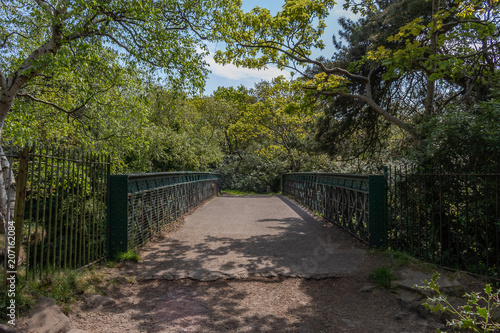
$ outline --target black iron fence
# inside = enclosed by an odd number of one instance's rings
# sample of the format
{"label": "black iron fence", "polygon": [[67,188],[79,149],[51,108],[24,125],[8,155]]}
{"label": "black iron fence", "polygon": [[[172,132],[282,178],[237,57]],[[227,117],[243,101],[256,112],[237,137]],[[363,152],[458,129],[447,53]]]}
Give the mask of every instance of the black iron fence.
{"label": "black iron fence", "polygon": [[[61,148],[34,146],[26,147],[11,146],[3,157],[8,163],[10,176],[2,186],[5,190],[0,193],[8,202],[0,211],[0,219],[5,222],[5,232],[0,243],[5,274],[15,271],[30,279],[50,270],[81,267],[143,244],[160,230],[203,202],[218,194],[220,181],[217,174],[191,172],[142,174],[110,176],[110,162],[108,156]],[[7,246],[15,239],[15,247]],[[9,257],[15,253],[19,259]],[[14,183],[15,174],[16,186],[8,186]]]}
{"label": "black iron fence", "polygon": [[500,234],[499,217],[500,213],[499,190],[500,173],[435,173],[401,167],[393,167],[388,170],[389,232],[389,246],[394,249],[405,251],[420,259],[438,264],[442,266],[460,269],[496,278],[500,277]]}
{"label": "black iron fence", "polygon": [[384,245],[387,233],[386,228],[387,211],[386,206],[386,184],[385,177],[381,175],[359,175],[316,173],[289,173],[282,176],[282,193],[288,195],[324,218],[341,226],[362,240],[367,242],[373,247],[379,247]]}
{"label": "black iron fence", "polygon": [[[12,169],[17,176],[15,189],[16,195],[9,195],[9,205],[15,205],[15,213],[7,218],[16,228],[16,252],[18,256],[19,272],[26,271],[26,277],[33,277],[43,271],[52,269],[80,267],[104,258],[106,254],[105,234],[106,230],[106,209],[105,202],[110,163],[107,156],[66,149],[37,146],[29,147],[11,147],[7,154]],[[9,261],[4,260],[6,271],[18,268],[7,265]],[[6,245],[12,240],[6,231]]]}
{"label": "black iron fence", "polygon": [[219,193],[220,180],[218,175],[209,173],[181,172],[179,173],[160,173],[111,176],[110,182],[111,186],[109,202],[110,212],[109,216],[110,244],[110,256],[120,252],[125,252],[143,244],[160,230],[203,202],[215,196]]}

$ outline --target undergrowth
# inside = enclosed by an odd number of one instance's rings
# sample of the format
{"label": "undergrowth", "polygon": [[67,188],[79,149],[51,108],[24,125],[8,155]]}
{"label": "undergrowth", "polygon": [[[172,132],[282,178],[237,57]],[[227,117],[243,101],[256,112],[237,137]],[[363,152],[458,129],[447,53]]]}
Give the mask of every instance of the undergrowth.
{"label": "undergrowth", "polygon": [[[17,316],[25,316],[33,307],[40,296],[52,298],[65,314],[69,313],[71,304],[82,297],[86,293],[98,293],[97,286],[102,280],[102,273],[94,267],[83,269],[68,269],[44,272],[41,276],[28,279],[24,276],[20,275],[16,285],[15,302],[17,311]],[[0,308],[5,309],[10,300],[4,287],[0,292]],[[0,322],[6,322],[7,317],[5,311],[0,311]]]}

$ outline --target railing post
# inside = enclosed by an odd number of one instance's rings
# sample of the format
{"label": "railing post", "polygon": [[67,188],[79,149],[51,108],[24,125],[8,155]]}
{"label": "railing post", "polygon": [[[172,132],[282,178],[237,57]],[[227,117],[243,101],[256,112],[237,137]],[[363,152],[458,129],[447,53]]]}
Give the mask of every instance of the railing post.
{"label": "railing post", "polygon": [[381,175],[371,175],[369,178],[369,224],[368,228],[369,232],[369,246],[373,248],[380,248],[386,246],[387,236],[387,185],[385,176]]}
{"label": "railing post", "polygon": [[128,249],[128,232],[127,228],[128,216],[128,175],[110,175],[110,183],[108,201],[108,257],[113,258],[118,252],[126,252]]}
{"label": "railing post", "polygon": [[284,180],[285,174],[281,174],[281,180],[280,184],[281,194],[283,195],[285,194],[284,191],[285,193],[284,188]]}

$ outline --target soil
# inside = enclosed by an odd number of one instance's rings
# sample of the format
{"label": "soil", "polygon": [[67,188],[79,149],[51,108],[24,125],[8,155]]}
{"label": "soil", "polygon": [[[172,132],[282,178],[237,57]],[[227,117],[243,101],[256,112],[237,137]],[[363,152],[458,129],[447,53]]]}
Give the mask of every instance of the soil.
{"label": "soil", "polygon": [[70,316],[74,327],[92,332],[289,332],[434,332],[443,325],[433,317],[421,316],[402,302],[389,290],[374,289],[368,292],[361,289],[371,284],[368,274],[376,267],[387,264],[389,259],[377,254],[369,253],[362,269],[346,277],[338,278],[311,279],[278,277],[271,278],[253,277],[241,280],[222,280],[202,282],[189,279],[173,280],[134,281],[132,277],[122,275],[139,264],[128,262],[117,268],[102,268],[103,277],[100,292],[116,300],[114,305],[88,309],[84,300],[73,304]]}

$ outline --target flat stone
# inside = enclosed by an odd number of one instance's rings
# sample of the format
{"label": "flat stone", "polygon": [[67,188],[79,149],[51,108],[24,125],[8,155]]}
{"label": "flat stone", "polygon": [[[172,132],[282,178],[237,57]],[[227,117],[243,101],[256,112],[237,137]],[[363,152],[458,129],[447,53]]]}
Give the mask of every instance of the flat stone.
{"label": "flat stone", "polygon": [[360,326],[360,323],[358,321],[354,321],[344,318],[341,319],[341,320],[343,324],[344,324],[350,328],[354,328]]}
{"label": "flat stone", "polygon": [[84,330],[78,329],[72,329],[66,333],[87,333],[89,332]]}
{"label": "flat stone", "polygon": [[403,302],[404,303],[408,304],[421,299],[422,297],[423,296],[419,293],[414,292],[405,290],[398,290],[395,295],[395,298]]}
{"label": "flat stone", "polygon": [[362,287],[357,291],[360,292],[369,292],[375,289],[376,288],[375,285],[367,285]]}
{"label": "flat stone", "polygon": [[0,324],[0,332],[5,333],[19,333],[24,332],[24,331],[15,327],[11,325]]}
{"label": "flat stone", "polygon": [[103,307],[116,304],[116,300],[112,299],[112,298],[100,295],[90,295],[92,296],[88,297],[85,304],[87,308],[93,308],[102,309]]}
{"label": "flat stone", "polygon": [[27,332],[40,333],[64,333],[71,330],[71,324],[69,318],[60,311],[53,299],[46,297],[40,297],[36,305],[29,316],[26,320]]}
{"label": "flat stone", "polygon": [[[430,281],[432,278],[432,273],[425,273],[420,271],[416,271],[409,269],[404,269],[399,271],[400,279],[391,282],[391,289],[404,289],[425,294],[423,289],[417,288],[416,285],[421,286],[425,286],[425,280]],[[452,280],[445,275],[441,274],[437,281],[438,285],[439,285],[441,290],[447,292],[454,290],[463,289],[463,287],[457,280]]]}

